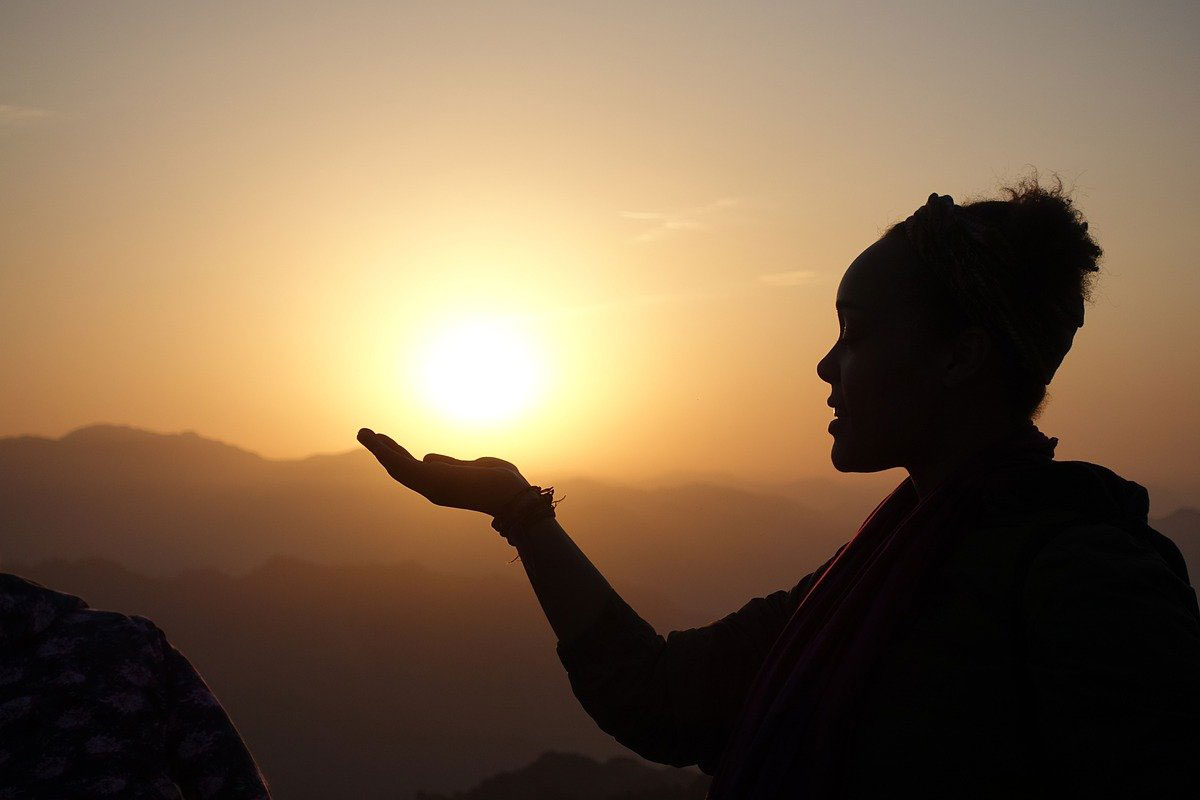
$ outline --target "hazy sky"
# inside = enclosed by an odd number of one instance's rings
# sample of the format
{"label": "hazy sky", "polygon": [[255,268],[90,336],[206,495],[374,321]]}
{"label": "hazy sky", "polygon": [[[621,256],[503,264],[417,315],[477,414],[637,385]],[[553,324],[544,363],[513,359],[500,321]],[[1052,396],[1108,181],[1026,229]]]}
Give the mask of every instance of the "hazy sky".
{"label": "hazy sky", "polygon": [[[1060,456],[1098,461],[1143,482],[1200,487],[1200,219],[1200,7],[1195,3],[1056,3],[540,2],[342,2],[3,2],[0,18],[0,434],[60,434],[98,420],[167,431],[190,429],[279,458],[352,448],[360,424],[387,431],[414,450],[508,456],[545,484],[558,468],[633,478],[664,470],[722,470],[759,478],[828,474],[827,389],[814,367],[837,335],[832,297],[846,264],[935,190],[962,200],[1024,175],[1030,165],[1063,175],[1106,253],[1093,307],[1056,381],[1040,427],[1061,439]],[[525,338],[518,360],[541,371],[542,385],[523,414],[490,425],[453,422],[429,398],[417,365],[453,325],[491,320]],[[472,393],[501,396],[505,372]]]}

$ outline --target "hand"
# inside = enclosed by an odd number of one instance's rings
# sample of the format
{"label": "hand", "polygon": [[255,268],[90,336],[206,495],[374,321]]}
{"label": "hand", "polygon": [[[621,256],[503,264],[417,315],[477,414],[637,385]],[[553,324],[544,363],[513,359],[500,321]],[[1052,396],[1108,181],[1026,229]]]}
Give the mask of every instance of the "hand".
{"label": "hand", "polygon": [[419,461],[388,436],[363,428],[356,437],[377,459],[394,479],[437,505],[483,512],[493,516],[523,489],[530,485],[513,464],[498,458],[482,457],[468,462],[432,452]]}

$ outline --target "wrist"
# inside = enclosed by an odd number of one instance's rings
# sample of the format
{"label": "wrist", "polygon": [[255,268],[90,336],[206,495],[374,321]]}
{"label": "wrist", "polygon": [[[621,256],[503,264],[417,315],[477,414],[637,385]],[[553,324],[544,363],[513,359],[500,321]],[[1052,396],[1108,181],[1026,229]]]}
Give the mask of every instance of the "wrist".
{"label": "wrist", "polygon": [[518,538],[533,525],[543,520],[554,518],[556,501],[553,497],[554,487],[543,488],[536,486],[526,486],[519,491],[496,512],[491,526],[511,544],[515,546]]}

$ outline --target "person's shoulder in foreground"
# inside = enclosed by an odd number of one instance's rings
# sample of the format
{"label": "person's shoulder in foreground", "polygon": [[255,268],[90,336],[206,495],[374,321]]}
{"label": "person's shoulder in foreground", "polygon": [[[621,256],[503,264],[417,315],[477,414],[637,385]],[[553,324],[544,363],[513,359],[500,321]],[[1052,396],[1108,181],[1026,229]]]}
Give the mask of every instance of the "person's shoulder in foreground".
{"label": "person's shoulder in foreground", "polygon": [[1042,529],[1027,546],[1020,597],[1027,675],[1034,698],[1034,715],[1049,762],[1080,781],[1085,774],[1100,796],[1117,788],[1149,796],[1200,783],[1200,764],[1195,757],[1200,741],[1200,609],[1178,546],[1147,524],[1148,497],[1144,488],[1101,466],[1085,462],[1053,462],[1005,482],[1003,491],[992,496],[1000,507],[1022,508]]}
{"label": "person's shoulder in foreground", "polygon": [[92,609],[80,598],[56,592],[14,575],[0,572],[0,798],[269,798],[264,779],[234,726],[208,686],[154,624],[145,618]]}

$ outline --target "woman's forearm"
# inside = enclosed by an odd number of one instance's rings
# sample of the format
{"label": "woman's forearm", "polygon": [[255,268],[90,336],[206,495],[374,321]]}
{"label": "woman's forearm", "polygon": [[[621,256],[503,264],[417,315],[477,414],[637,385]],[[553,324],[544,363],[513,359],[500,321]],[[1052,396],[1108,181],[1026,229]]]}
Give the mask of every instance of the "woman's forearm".
{"label": "woman's forearm", "polygon": [[533,589],[553,630],[560,642],[571,642],[598,618],[605,604],[616,591],[568,535],[554,517],[541,519],[529,525],[517,540],[517,550]]}
{"label": "woman's forearm", "polygon": [[532,585],[558,640],[557,653],[567,671],[573,693],[600,728],[637,753],[653,761],[680,766],[713,761],[707,755],[714,728],[696,723],[695,714],[710,714],[715,704],[704,679],[684,680],[684,691],[698,683],[703,686],[702,697],[681,715],[674,702],[680,677],[698,670],[727,678],[720,659],[711,658],[712,649],[703,646],[709,637],[683,635],[674,648],[617,595],[613,588],[553,518],[543,518],[513,538]]}

